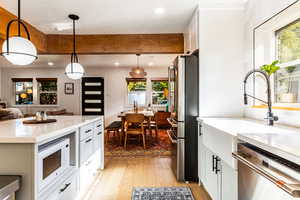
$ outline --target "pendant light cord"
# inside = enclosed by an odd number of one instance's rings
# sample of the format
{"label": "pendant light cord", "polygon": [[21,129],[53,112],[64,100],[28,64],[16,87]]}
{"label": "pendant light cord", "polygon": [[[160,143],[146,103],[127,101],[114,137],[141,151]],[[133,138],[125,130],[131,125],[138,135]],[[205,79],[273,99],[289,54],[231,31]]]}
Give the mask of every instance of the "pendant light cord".
{"label": "pendant light cord", "polygon": [[76,56],[76,51],[75,53],[76,47],[76,42],[75,33],[76,35],[75,30],[75,20],[73,20],[73,52]]}
{"label": "pendant light cord", "polygon": [[21,34],[21,22],[20,24],[21,18],[21,0],[18,0],[18,35],[20,38]]}

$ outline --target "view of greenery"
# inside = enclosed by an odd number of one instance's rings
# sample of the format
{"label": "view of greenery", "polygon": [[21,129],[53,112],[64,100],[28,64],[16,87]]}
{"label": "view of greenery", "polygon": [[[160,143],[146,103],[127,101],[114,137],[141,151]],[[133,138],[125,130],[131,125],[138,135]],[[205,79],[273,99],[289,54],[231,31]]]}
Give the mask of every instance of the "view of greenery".
{"label": "view of greenery", "polygon": [[283,63],[284,63],[299,59],[300,59],[300,20],[297,20],[297,21],[283,28],[276,32],[277,36],[278,46],[277,54],[278,52],[278,58],[282,64]]}
{"label": "view of greenery", "polygon": [[167,104],[168,100],[168,81],[153,81],[152,84],[152,104],[156,105],[160,105]]}
{"label": "view of greenery", "polygon": [[57,103],[57,81],[52,80],[50,81],[40,81],[38,84],[39,88],[40,102],[41,105],[56,105]]}
{"label": "view of greenery", "polygon": [[136,91],[145,91],[146,89],[146,81],[142,81],[138,82],[130,81],[129,83],[128,81],[127,87],[129,92]]}
{"label": "view of greenery", "polygon": [[32,104],[33,102],[33,96],[32,92],[33,90],[33,86],[32,82],[15,82],[15,92],[16,90],[15,99],[16,105],[27,104]]}

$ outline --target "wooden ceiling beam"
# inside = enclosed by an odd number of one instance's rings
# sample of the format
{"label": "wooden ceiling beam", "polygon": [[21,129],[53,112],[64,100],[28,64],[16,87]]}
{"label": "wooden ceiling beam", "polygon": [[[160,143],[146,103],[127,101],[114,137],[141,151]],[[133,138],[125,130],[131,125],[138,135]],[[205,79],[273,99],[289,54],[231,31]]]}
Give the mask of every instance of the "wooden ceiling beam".
{"label": "wooden ceiling beam", "polygon": [[[184,36],[180,33],[172,33],[168,34],[130,34],[108,35],[76,35],[76,41],[77,52],[80,54],[134,54],[138,53],[145,54],[180,54],[184,52]],[[49,35],[45,34],[30,24],[25,22],[31,36],[31,40],[37,48],[39,54],[68,54],[72,52],[72,35]],[[17,17],[0,6],[0,42],[1,48],[3,42],[6,38],[6,27],[10,20],[17,18]],[[11,26],[11,35],[17,35],[17,25],[16,23]],[[24,36],[24,30],[22,30],[22,36]]]}
{"label": "wooden ceiling beam", "polygon": [[[184,44],[183,34],[125,34],[121,35],[76,35],[76,49],[79,54],[134,54],[139,53],[146,54],[150,53],[161,54],[179,54],[184,52],[183,48]],[[71,53],[72,47],[72,35],[47,35],[48,48],[47,53],[52,54],[67,54]]]}

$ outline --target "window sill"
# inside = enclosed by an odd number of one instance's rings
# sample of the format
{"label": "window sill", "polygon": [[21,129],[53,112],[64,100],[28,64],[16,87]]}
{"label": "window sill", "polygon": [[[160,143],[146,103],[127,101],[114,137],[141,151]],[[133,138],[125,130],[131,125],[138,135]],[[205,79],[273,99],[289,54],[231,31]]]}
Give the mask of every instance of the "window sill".
{"label": "window sill", "polygon": [[42,105],[32,104],[28,104],[26,105],[12,105],[11,107],[21,108],[24,107],[24,108],[29,107],[61,107],[58,105]]}
{"label": "window sill", "polygon": [[[280,110],[295,111],[300,111],[300,107],[292,107],[276,106],[272,106],[272,109],[276,110]],[[267,109],[267,106],[265,105],[253,105],[255,106],[251,106],[251,108],[266,109]]]}

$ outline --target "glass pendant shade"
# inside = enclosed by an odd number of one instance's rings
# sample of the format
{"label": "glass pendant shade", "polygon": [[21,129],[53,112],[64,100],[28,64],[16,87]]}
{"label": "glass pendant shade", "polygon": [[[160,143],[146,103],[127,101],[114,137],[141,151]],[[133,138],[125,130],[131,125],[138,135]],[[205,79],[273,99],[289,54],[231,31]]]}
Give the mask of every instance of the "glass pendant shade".
{"label": "glass pendant shade", "polygon": [[34,62],[37,58],[37,50],[30,40],[18,36],[14,36],[9,38],[9,47],[7,50],[7,40],[5,40],[2,46],[2,55],[11,63],[15,65],[28,65]]}
{"label": "glass pendant shade", "polygon": [[79,63],[72,63],[68,64],[65,70],[66,75],[71,79],[76,80],[82,78],[82,77],[84,74],[84,70],[83,66]]}

